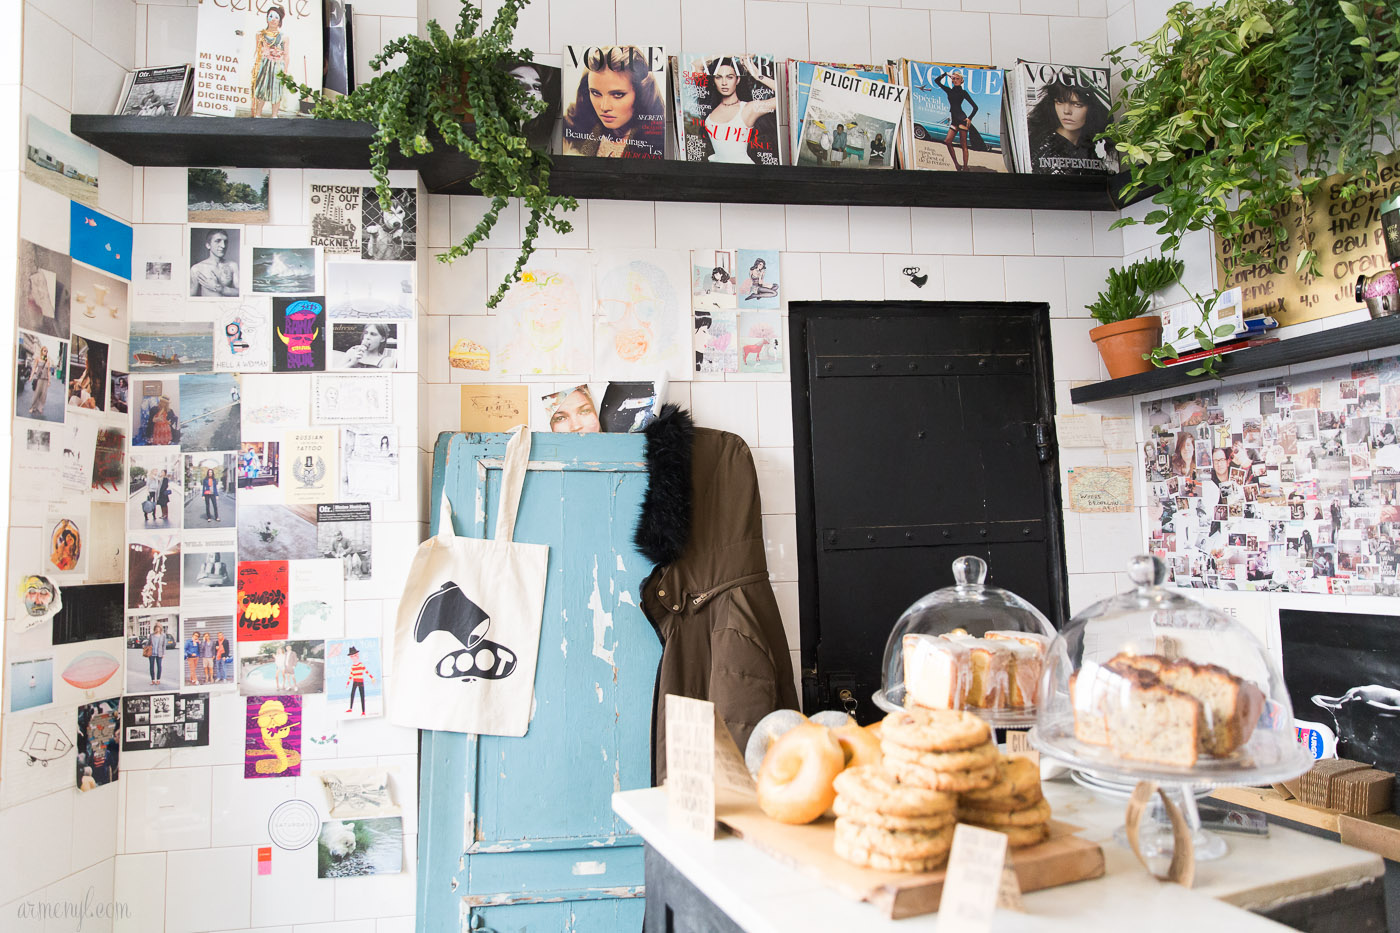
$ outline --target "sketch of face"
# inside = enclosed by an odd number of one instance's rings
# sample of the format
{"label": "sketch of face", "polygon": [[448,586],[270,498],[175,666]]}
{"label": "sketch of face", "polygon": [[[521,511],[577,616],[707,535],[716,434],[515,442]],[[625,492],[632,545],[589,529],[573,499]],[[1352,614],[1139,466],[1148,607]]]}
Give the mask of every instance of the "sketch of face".
{"label": "sketch of face", "polygon": [[587,392],[575,389],[562,399],[551,416],[550,421],[551,431],[557,433],[597,433],[601,431],[599,419],[591,397]]}
{"label": "sketch of face", "polygon": [[619,130],[629,124],[633,117],[636,98],[636,93],[627,74],[605,68],[600,71],[588,71],[588,82],[590,99],[598,118],[605,128],[611,131]]}
{"label": "sketch of face", "polygon": [[528,64],[522,64],[512,68],[509,72],[526,91],[531,99],[543,103],[543,82],[537,69]]}
{"label": "sketch of face", "polygon": [[577,305],[577,297],[572,287],[564,284],[557,284],[550,290],[541,292],[530,300],[522,310],[521,320],[529,342],[536,351],[547,353],[559,350],[565,341],[566,305],[573,306]]}
{"label": "sketch of face", "polygon": [[1055,109],[1057,117],[1063,130],[1070,133],[1076,134],[1083,129],[1086,120],[1088,107],[1081,96],[1077,95],[1055,103]]}
{"label": "sketch of face", "polygon": [[721,98],[727,98],[736,93],[740,78],[739,74],[730,63],[719,64],[715,69],[713,76],[715,87]]}

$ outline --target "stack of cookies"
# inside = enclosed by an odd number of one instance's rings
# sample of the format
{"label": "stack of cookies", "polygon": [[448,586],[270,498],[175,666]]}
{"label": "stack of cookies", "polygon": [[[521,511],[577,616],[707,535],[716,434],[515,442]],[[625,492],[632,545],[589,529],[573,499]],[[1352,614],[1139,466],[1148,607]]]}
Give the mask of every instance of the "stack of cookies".
{"label": "stack of cookies", "polygon": [[881,735],[884,767],[890,776],[905,784],[946,792],[961,792],[989,788],[997,779],[999,753],[994,743],[991,728],[984,720],[967,711],[914,709],[893,712],[885,718]]}
{"label": "stack of cookies", "polygon": [[995,765],[996,779],[990,787],[965,791],[959,794],[957,820],[1001,832],[1008,836],[1008,846],[1015,848],[1037,844],[1047,838],[1051,809],[1042,796],[1039,765],[1025,757],[1000,756]]}
{"label": "stack of cookies", "polygon": [[890,777],[881,766],[863,766],[845,769],[834,781],[837,796],[833,808],[836,814],[834,850],[838,856],[852,863],[880,870],[913,872],[932,871],[944,865],[951,846],[957,807],[956,794],[898,782]]}

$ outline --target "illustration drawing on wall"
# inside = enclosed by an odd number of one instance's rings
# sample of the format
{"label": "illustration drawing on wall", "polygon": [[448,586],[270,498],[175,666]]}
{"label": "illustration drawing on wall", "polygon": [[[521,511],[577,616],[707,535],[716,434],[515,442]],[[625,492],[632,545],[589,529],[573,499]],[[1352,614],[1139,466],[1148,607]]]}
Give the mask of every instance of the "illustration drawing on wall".
{"label": "illustration drawing on wall", "polygon": [[490,616],[468,597],[455,582],[446,581],[439,589],[424,600],[414,627],[415,642],[422,643],[432,632],[443,631],[455,639],[464,647],[444,655],[436,664],[435,671],[439,677],[467,681],[481,679],[496,680],[509,676],[517,666],[516,656],[509,648],[484,638],[491,624]]}

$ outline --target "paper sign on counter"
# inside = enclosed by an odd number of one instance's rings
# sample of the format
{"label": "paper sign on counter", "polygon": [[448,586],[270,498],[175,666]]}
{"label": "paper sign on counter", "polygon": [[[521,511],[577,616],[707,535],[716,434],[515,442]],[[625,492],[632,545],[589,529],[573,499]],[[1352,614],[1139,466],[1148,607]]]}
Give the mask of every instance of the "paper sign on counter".
{"label": "paper sign on counter", "polygon": [[1124,513],[1133,511],[1133,488],[1132,467],[1076,467],[1068,471],[1069,510],[1073,512],[1094,513]]}
{"label": "paper sign on counter", "polygon": [[715,754],[714,705],[710,702],[668,694],[665,701],[667,774],[665,784],[668,801],[668,820],[670,824],[706,839],[713,839],[715,834],[715,815],[716,765]]}
{"label": "paper sign on counter", "polygon": [[1005,734],[1006,754],[1015,757],[1024,757],[1039,765],[1039,752],[1032,748],[1029,742],[1029,732],[1024,730],[1007,730]]}
{"label": "paper sign on counter", "polygon": [[938,928],[941,933],[989,933],[1001,891],[1007,848],[1007,835],[967,824],[958,824],[955,830],[940,902]]}
{"label": "paper sign on counter", "polygon": [[1102,424],[1102,417],[1098,414],[1059,414],[1055,416],[1057,440],[1060,447],[1104,447],[1104,439]]}

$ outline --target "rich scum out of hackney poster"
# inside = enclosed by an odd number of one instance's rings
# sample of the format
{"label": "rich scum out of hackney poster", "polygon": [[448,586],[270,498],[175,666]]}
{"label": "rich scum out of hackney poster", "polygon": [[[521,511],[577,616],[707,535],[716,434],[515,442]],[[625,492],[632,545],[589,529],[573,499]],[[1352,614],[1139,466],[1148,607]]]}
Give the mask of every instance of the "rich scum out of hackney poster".
{"label": "rich scum out of hackney poster", "polygon": [[193,113],[222,116],[282,118],[300,116],[301,103],[294,94],[284,88],[278,76],[285,73],[301,84],[320,87],[322,82],[322,0],[201,0],[198,11]]}

